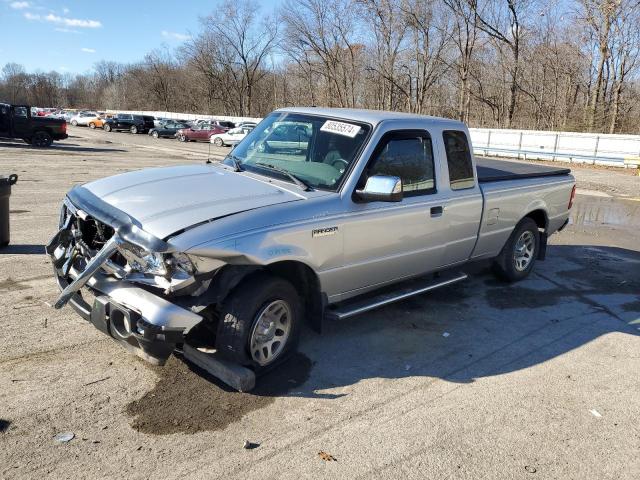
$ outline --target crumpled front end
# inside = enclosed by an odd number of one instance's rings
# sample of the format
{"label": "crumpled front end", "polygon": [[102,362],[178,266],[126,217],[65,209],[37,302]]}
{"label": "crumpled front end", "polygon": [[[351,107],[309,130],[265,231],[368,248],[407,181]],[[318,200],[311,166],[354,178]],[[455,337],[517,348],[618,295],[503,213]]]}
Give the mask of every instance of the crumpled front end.
{"label": "crumpled front end", "polygon": [[54,308],[61,308],[68,303],[83,317],[104,333],[109,335],[143,358],[155,364],[163,364],[177,345],[183,343],[184,337],[203,317],[170,301],[170,295],[178,290],[192,291],[198,288],[193,266],[186,255],[173,251],[170,245],[138,228],[134,219],[91,194],[88,190],[78,187],[68,193],[61,211],[60,229],[45,248],[52,260],[57,281],[62,292],[54,304]]}

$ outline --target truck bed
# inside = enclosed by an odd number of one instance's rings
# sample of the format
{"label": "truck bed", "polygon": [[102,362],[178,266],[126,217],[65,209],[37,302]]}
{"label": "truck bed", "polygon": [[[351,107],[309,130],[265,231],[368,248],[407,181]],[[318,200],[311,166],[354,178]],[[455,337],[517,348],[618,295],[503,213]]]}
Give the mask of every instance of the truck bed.
{"label": "truck bed", "polygon": [[480,183],[498,181],[502,181],[565,175],[570,174],[570,169],[520,162],[500,160],[495,160],[476,157],[478,179]]}

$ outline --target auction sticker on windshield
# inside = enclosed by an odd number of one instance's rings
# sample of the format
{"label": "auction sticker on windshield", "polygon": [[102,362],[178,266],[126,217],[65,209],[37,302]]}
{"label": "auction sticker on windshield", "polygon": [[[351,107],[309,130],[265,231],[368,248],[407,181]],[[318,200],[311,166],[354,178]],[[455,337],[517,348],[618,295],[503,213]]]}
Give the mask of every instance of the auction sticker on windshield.
{"label": "auction sticker on windshield", "polygon": [[354,138],[359,132],[361,128],[359,126],[347,123],[329,120],[327,120],[323,125],[320,130],[322,131],[334,133],[352,138]]}

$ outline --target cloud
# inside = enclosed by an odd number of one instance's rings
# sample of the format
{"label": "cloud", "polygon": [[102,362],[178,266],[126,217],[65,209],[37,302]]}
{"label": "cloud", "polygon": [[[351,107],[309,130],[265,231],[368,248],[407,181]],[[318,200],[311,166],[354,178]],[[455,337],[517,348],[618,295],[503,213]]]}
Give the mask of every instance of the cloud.
{"label": "cloud", "polygon": [[188,40],[192,37],[189,35],[163,30],[162,32],[161,30],[161,35],[165,38],[173,40],[184,41]]}
{"label": "cloud", "polygon": [[9,4],[10,8],[18,10],[23,9],[29,8],[30,6],[29,2],[25,1],[15,1]]}
{"label": "cloud", "polygon": [[63,9],[63,13],[66,14],[67,14],[71,11],[68,8],[64,7]]}
{"label": "cloud", "polygon": [[87,53],[95,53],[96,51],[95,49],[83,47],[82,49],[81,47],[81,51]]}
{"label": "cloud", "polygon": [[34,21],[42,21],[64,26],[68,27],[89,28],[98,28],[102,27],[101,21],[93,20],[77,19],[57,16],[51,13],[45,16],[42,16],[38,14],[34,14],[27,12],[23,15],[27,20]]}
{"label": "cloud", "polygon": [[76,34],[77,33],[82,33],[77,30],[61,27],[57,27],[53,30],[64,33],[72,33]]}

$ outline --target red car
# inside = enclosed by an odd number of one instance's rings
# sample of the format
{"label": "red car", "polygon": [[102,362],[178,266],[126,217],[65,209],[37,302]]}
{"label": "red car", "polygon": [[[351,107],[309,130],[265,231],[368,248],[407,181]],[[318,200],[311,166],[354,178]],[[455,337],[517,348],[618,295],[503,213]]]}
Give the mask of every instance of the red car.
{"label": "red car", "polygon": [[223,133],[229,129],[225,128],[209,123],[202,123],[186,129],[177,130],[176,137],[179,141],[185,142],[190,141],[205,141],[209,142],[212,136]]}

